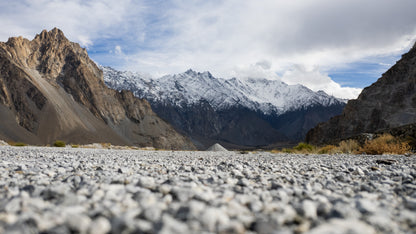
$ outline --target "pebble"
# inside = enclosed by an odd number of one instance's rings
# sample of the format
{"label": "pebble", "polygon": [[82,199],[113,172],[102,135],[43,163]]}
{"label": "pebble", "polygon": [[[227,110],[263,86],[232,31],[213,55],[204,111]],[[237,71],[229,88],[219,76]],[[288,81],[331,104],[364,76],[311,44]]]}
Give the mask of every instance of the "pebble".
{"label": "pebble", "polygon": [[91,234],[105,234],[111,231],[111,225],[109,221],[106,218],[102,217],[98,217],[90,223],[88,230],[88,233]]}
{"label": "pebble", "polygon": [[0,146],[0,233],[224,233],[414,233],[416,225],[416,155],[409,156],[309,155],[272,154],[265,152],[257,152],[243,155],[235,152],[189,152],[55,148]]}

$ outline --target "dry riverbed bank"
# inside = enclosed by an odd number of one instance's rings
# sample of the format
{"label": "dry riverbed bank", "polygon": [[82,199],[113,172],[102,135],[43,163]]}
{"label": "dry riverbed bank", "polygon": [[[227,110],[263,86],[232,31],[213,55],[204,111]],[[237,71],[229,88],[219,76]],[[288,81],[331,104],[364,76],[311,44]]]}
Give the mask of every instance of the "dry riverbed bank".
{"label": "dry riverbed bank", "polygon": [[416,156],[308,155],[259,153],[241,154],[237,152],[190,152],[54,148],[0,146],[0,232],[31,233],[41,232],[50,233],[130,233],[134,232],[151,233],[289,233],[297,232],[326,233],[330,231],[334,233],[416,233]]}

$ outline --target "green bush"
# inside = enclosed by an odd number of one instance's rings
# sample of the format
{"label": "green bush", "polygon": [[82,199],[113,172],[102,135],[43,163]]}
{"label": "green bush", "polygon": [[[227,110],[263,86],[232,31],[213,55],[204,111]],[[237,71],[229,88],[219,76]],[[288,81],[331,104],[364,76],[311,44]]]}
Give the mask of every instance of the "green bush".
{"label": "green bush", "polygon": [[23,146],[27,146],[28,145],[22,142],[14,142],[9,145],[15,146],[19,146],[19,147]]}
{"label": "green bush", "polygon": [[55,141],[53,145],[55,146],[53,147],[65,147],[66,145],[64,141],[56,140],[58,141]]}
{"label": "green bush", "polygon": [[295,151],[304,153],[307,152],[312,152],[314,150],[314,146],[311,145],[303,142],[302,142],[297,145],[298,146],[293,147],[293,148]]}

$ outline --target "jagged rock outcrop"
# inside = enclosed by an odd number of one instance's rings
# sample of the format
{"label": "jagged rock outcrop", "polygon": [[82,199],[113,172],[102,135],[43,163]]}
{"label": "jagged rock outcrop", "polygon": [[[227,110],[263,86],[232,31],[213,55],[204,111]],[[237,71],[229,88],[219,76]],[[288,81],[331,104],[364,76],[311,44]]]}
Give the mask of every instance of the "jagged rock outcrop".
{"label": "jagged rock outcrop", "polygon": [[21,141],[32,144],[48,144],[58,139],[73,143],[109,142],[115,144],[145,146],[169,149],[194,149],[193,144],[155,114],[146,100],[135,98],[130,91],[118,91],[110,89],[104,84],[101,71],[93,61],[89,59],[87,51],[76,43],[70,42],[59,29],[55,28],[49,32],[45,30],[31,41],[20,37],[11,38],[5,43],[0,43],[0,137],[5,140],[16,141]]}
{"label": "jagged rock outcrop", "polygon": [[[416,121],[416,43],[409,52],[403,55],[401,59],[375,82],[370,86],[364,89],[357,99],[348,102],[341,115],[332,118],[327,122],[319,124],[307,133],[306,141],[313,144],[322,144],[335,143],[339,140],[349,138],[362,133],[389,132],[389,129],[396,129],[404,125],[412,126]],[[401,128],[401,132],[407,132]]]}

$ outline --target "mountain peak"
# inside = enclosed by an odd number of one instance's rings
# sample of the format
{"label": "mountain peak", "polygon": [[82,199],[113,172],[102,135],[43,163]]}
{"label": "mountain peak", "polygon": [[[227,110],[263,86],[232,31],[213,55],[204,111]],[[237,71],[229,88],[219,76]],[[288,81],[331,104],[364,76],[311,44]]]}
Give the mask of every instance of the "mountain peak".
{"label": "mountain peak", "polygon": [[197,72],[191,69],[189,69],[184,73],[188,75],[194,76],[198,74]]}
{"label": "mountain peak", "polygon": [[35,40],[53,40],[62,41],[66,41],[68,40],[65,36],[63,32],[59,29],[55,27],[55,28],[51,29],[53,30],[47,31],[45,28],[39,35],[38,33],[35,37]]}

